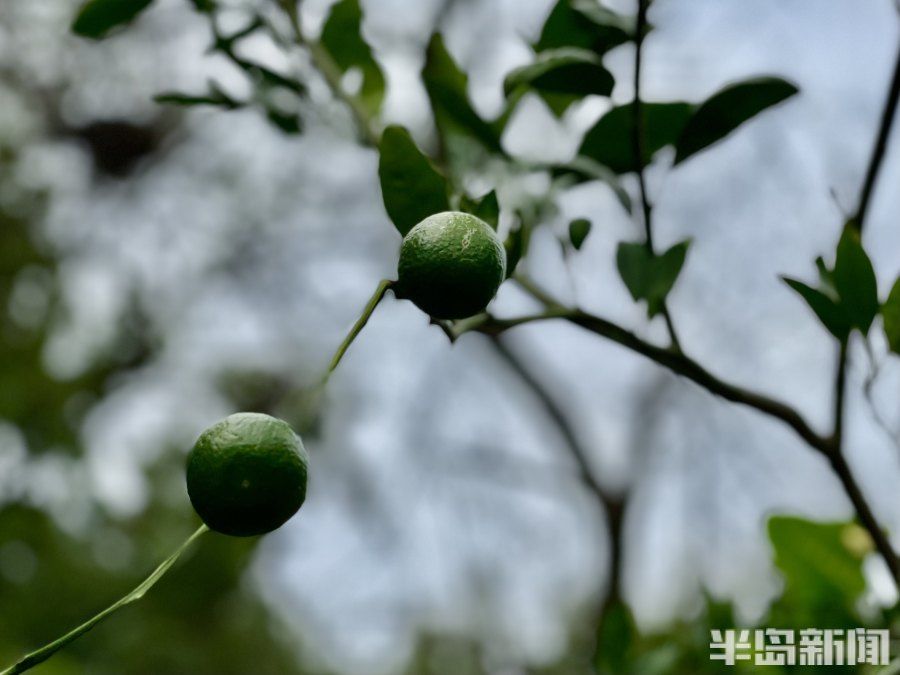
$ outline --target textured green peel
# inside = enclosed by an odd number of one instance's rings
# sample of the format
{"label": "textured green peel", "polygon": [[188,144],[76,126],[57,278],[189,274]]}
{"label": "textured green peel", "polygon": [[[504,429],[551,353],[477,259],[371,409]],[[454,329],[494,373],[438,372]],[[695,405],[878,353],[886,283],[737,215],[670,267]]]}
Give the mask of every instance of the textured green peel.
{"label": "textured green peel", "polygon": [[214,531],[233,536],[253,536],[267,533],[283,525],[303,504],[306,494],[308,458],[301,441],[287,423],[267,415],[252,413],[238,413],[228,417],[203,432],[189,455],[187,469],[187,486],[190,499],[199,516]]}
{"label": "textured green peel", "polygon": [[493,298],[505,276],[506,256],[503,246],[493,229],[482,220],[470,214],[459,212],[443,212],[428,217],[410,230],[403,240],[398,267],[399,280],[395,290],[399,296],[407,298],[431,316],[440,319],[460,319],[482,312]]}

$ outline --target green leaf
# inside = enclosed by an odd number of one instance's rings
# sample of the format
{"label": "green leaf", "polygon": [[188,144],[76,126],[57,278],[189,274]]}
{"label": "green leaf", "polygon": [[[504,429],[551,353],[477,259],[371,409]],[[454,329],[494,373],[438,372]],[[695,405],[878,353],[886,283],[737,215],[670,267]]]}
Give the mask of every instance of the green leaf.
{"label": "green leaf", "polygon": [[488,193],[479,199],[472,199],[463,195],[460,206],[461,210],[476,216],[488,224],[496,231],[499,224],[500,207],[495,189]]}
{"label": "green leaf", "polygon": [[572,220],[569,224],[569,238],[572,245],[576,250],[580,250],[591,229],[591,222],[583,218]]}
{"label": "green leaf", "polygon": [[504,82],[504,90],[507,96],[519,90],[531,89],[541,94],[558,115],[564,112],[570,104],[589,95],[609,96],[614,86],[613,76],[603,65],[600,57],[588,50],[573,48],[559,48],[540,53],[534,62],[516,69],[509,73]]}
{"label": "green leaf", "polygon": [[[612,109],[600,118],[585,136],[580,147],[579,154],[602,164],[618,174],[636,170],[635,154],[633,147],[633,104],[629,103]],[[644,137],[642,165],[649,164],[654,154],[662,148],[677,141],[694,110],[694,105],[682,102],[666,103],[643,103],[641,107],[643,122]]]}
{"label": "green leaf", "polygon": [[881,309],[884,329],[891,351],[900,354],[900,278],[898,278],[894,284],[887,299]]}
{"label": "green leaf", "polygon": [[592,159],[582,156],[576,156],[572,161],[566,164],[552,166],[552,175],[556,178],[573,178],[578,183],[596,180],[604,183],[613,190],[616,197],[627,213],[632,213],[632,204],[630,196],[621,183],[619,175],[614,172],[606,166]]}
{"label": "green leaf", "polygon": [[476,113],[469,100],[467,90],[467,77],[457,65],[447,50],[440,35],[435,33],[430,41],[422,74],[425,88],[429,98],[439,132],[445,142],[453,142],[461,136],[476,140],[481,145],[491,151],[500,152],[500,128],[485,121]]}
{"label": "green leaf", "polygon": [[821,291],[813,288],[798,280],[782,276],[783,281],[803,298],[830,333],[843,342],[847,339],[851,327],[850,322],[843,308],[837,300],[833,299]]}
{"label": "green leaf", "polygon": [[399,126],[389,126],[383,133],[379,147],[380,156],[379,175],[386,211],[401,235],[405,235],[412,227],[425,218],[436,213],[450,210],[446,180],[435,168],[430,161],[418,148],[407,130]]}
{"label": "green leaf", "polygon": [[677,141],[675,164],[682,162],[694,154],[723,139],[734,131],[742,124],[768,108],[775,105],[796,94],[799,90],[795,85],[777,77],[760,77],[728,85],[713,95],[700,105],[691,117]]}
{"label": "green leaf", "polygon": [[626,605],[620,600],[615,600],[607,609],[601,617],[601,621],[598,629],[596,655],[596,671],[600,673],[621,673],[628,672],[630,651],[638,640],[638,632],[632,614]]}
{"label": "green leaf", "polygon": [[871,541],[859,525],[848,523],[815,523],[794,517],[778,516],[768,521],[768,535],[774,549],[774,562],[783,575],[785,581],[784,594],[773,609],[774,619],[801,625],[843,626],[858,621],[856,602],[866,587],[862,566],[864,556],[871,548]]}
{"label": "green leaf", "polygon": [[865,335],[869,330],[879,310],[879,303],[877,295],[877,283],[874,270],[870,260],[862,246],[859,232],[852,223],[846,223],[837,250],[835,265],[833,272],[833,282],[841,303],[852,327],[857,328]]}
{"label": "green leaf", "polygon": [[544,25],[540,36],[534,47],[538,51],[563,47],[573,47],[590,50],[599,55],[630,40],[634,32],[634,23],[631,18],[622,16],[603,7],[594,0],[559,0],[552,10]]}
{"label": "green leaf", "polygon": [[340,69],[345,72],[353,68],[358,68],[362,72],[363,81],[359,95],[365,107],[373,114],[379,111],[383,101],[385,89],[385,79],[380,67],[374,58],[372,50],[362,37],[361,29],[363,16],[359,0],[342,0],[332,7],[330,15],[323,28],[320,43],[330,54]]}
{"label": "green leaf", "polygon": [[74,33],[83,37],[95,39],[101,39],[106,36],[109,31],[118,26],[129,23],[152,4],[153,0],[89,0],[80,9],[73,23],[71,28]]}
{"label": "green leaf", "polygon": [[686,240],[673,246],[661,255],[655,255],[642,243],[620,243],[616,257],[619,273],[630,293],[635,301],[647,300],[648,316],[653,317],[663,309],[664,302],[675,283],[685,260],[690,241]]}

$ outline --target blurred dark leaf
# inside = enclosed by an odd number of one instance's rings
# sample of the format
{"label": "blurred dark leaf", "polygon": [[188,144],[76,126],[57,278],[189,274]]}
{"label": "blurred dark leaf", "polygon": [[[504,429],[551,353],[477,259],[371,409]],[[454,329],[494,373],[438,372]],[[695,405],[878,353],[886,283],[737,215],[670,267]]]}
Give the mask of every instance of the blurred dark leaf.
{"label": "blurred dark leaf", "polygon": [[301,133],[302,129],[302,121],[299,115],[295,113],[291,113],[279,110],[273,107],[266,107],[266,118],[279,129],[286,134],[292,135]]}
{"label": "blurred dark leaf", "polygon": [[676,143],[676,165],[694,154],[723,139],[744,123],[768,108],[781,102],[799,92],[795,85],[776,77],[760,77],[728,85],[714,94],[699,106],[688,121]]}
{"label": "blurred dark leaf", "polygon": [[[612,109],[600,118],[596,124],[587,132],[580,147],[579,154],[600,163],[618,174],[636,170],[635,154],[633,148],[633,119],[632,104],[626,104]],[[644,150],[643,165],[649,164],[654,154],[664,146],[675,144],[695,109],[693,105],[681,102],[671,103],[642,103],[642,110],[644,133]]]}
{"label": "blurred dark leaf", "polygon": [[884,329],[891,351],[900,355],[900,277],[895,282],[886,301],[881,310],[883,318]]}
{"label": "blurred dark leaf", "polygon": [[510,278],[514,273],[518,264],[527,253],[530,237],[531,229],[526,219],[519,215],[517,216],[517,225],[511,229],[504,243],[507,259],[506,277]]}
{"label": "blurred dark leaf", "polygon": [[621,183],[619,175],[606,166],[588,157],[582,156],[577,156],[570,162],[552,167],[553,177],[562,178],[573,178],[578,183],[596,180],[604,183],[612,189],[618,201],[629,214],[633,208],[630,196]]}
{"label": "blurred dark leaf", "polygon": [[320,42],[330,54],[340,69],[345,72],[353,68],[358,68],[361,72],[363,80],[359,94],[359,98],[370,113],[375,114],[379,111],[384,97],[385,81],[381,68],[375,60],[371,49],[362,36],[362,12],[359,0],[342,0],[333,6],[323,29]]}
{"label": "blurred dark leaf", "polygon": [[572,220],[569,224],[569,238],[572,245],[576,250],[580,250],[583,244],[590,232],[591,228],[591,222],[583,218]]}
{"label": "blurred dark leaf", "polygon": [[210,81],[208,84],[209,90],[206,94],[190,94],[179,92],[164,92],[155,96],[154,100],[156,103],[188,107],[202,105],[207,105],[219,107],[229,110],[245,107],[246,103],[235,99],[228,94],[214,81]]}
{"label": "blurred dark leaf", "polygon": [[665,300],[675,283],[685,260],[690,241],[683,241],[673,246],[661,255],[655,255],[642,243],[620,243],[616,257],[619,273],[630,293],[635,301],[646,300],[648,316],[653,317],[661,311]]}
{"label": "blurred dark leaf", "polygon": [[217,9],[217,4],[215,0],[190,0],[191,3],[198,12],[205,13],[211,13]]}
{"label": "blurred dark leaf", "polygon": [[447,50],[440,35],[435,33],[430,41],[422,74],[424,85],[430,101],[438,129],[445,143],[451,143],[459,136],[467,137],[476,141],[490,151],[501,152],[500,137],[502,129],[484,120],[476,113],[469,100],[467,89],[467,77],[460,69]]}
{"label": "blurred dark leaf", "polygon": [[85,38],[100,39],[106,36],[109,31],[118,26],[129,23],[152,4],[153,0],[89,0],[80,9],[72,25],[72,32]]}
{"label": "blurred dark leaf", "polygon": [[140,161],[151,157],[162,149],[166,137],[170,129],[158,119],[141,124],[125,119],[120,120],[99,120],[82,127],[65,129],[67,135],[80,139],[88,144],[95,167],[102,173],[118,177],[127,176],[137,165]]}
{"label": "blurred dark leaf", "polygon": [[866,335],[879,309],[876,276],[870,260],[862,246],[859,232],[850,221],[845,226],[838,245],[833,275],[833,282],[841,303],[852,327],[857,328]]}
{"label": "blurred dark leaf", "polygon": [[448,187],[445,179],[435,168],[430,161],[418,148],[406,129],[399,126],[390,126],[384,131],[379,147],[380,156],[379,174],[386,211],[401,235],[405,235],[416,224],[432,214],[449,210]]}
{"label": "blurred dark leaf", "polygon": [[784,593],[772,608],[773,618],[779,622],[788,622],[793,625],[840,627],[858,623],[856,603],[866,587],[862,566],[863,560],[870,549],[868,535],[858,525],[850,523],[816,523],[794,517],[778,516],[768,521],[768,535],[774,549],[774,562],[783,575],[785,582]]}
{"label": "blurred dark leaf", "polygon": [[613,76],[603,65],[600,57],[588,50],[573,48],[560,48],[539,53],[534,62],[516,69],[508,74],[504,82],[504,91],[508,97],[516,90],[531,89],[541,94],[558,115],[564,112],[570,104],[589,95],[609,96],[614,86]]}
{"label": "blurred dark leaf", "polygon": [[849,320],[844,311],[837,300],[830,297],[821,291],[811,287],[801,281],[787,277],[781,277],[785,282],[804,299],[828,331],[841,341],[846,340],[850,330]]}
{"label": "blurred dark leaf", "polygon": [[637,637],[637,629],[630,611],[624,603],[617,600],[610,605],[602,617],[598,631],[596,665],[598,673],[623,673],[629,670],[629,653]]}
{"label": "blurred dark leaf", "polygon": [[544,25],[540,36],[534,47],[538,51],[563,47],[573,47],[590,50],[599,55],[630,40],[634,32],[634,22],[631,18],[618,14],[607,9],[594,0],[559,0],[552,10]]}
{"label": "blurred dark leaf", "polygon": [[496,231],[499,224],[500,207],[495,189],[488,193],[479,199],[473,199],[465,196],[461,199],[460,210],[476,216],[484,221]]}

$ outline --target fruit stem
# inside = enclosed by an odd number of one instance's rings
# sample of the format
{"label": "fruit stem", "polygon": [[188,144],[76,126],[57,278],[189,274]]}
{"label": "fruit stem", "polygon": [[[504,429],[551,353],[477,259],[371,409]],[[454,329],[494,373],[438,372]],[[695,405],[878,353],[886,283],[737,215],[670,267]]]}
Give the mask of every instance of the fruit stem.
{"label": "fruit stem", "polygon": [[388,290],[393,288],[397,282],[393,280],[382,279],[379,283],[375,291],[367,303],[359,317],[336,351],[329,364],[328,368],[319,386],[324,386],[331,374],[338,366],[347,350],[357,336],[365,326],[376,308],[383,298]]}
{"label": "fruit stem", "polygon": [[0,675],[14,675],[25,672],[49,658],[55,653],[91,629],[110,615],[125,606],[141,599],[150,588],[171,568],[181,555],[199,536],[209,530],[205,524],[199,527],[190,537],[183,542],[179,548],[156,568],[144,581],[128,594],[68,633],[41,648],[26,655],[13,665],[2,671]]}

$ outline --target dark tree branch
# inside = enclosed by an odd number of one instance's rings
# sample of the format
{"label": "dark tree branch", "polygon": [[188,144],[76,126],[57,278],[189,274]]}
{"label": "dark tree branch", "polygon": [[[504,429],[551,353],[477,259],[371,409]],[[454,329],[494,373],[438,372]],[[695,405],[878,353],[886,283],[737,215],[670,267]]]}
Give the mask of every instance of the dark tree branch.
{"label": "dark tree branch", "polygon": [[870,202],[878,176],[886,154],[891,131],[900,97],[900,50],[897,59],[881,117],[879,127],[862,188],[858,207],[854,219],[857,228],[862,231]]}

